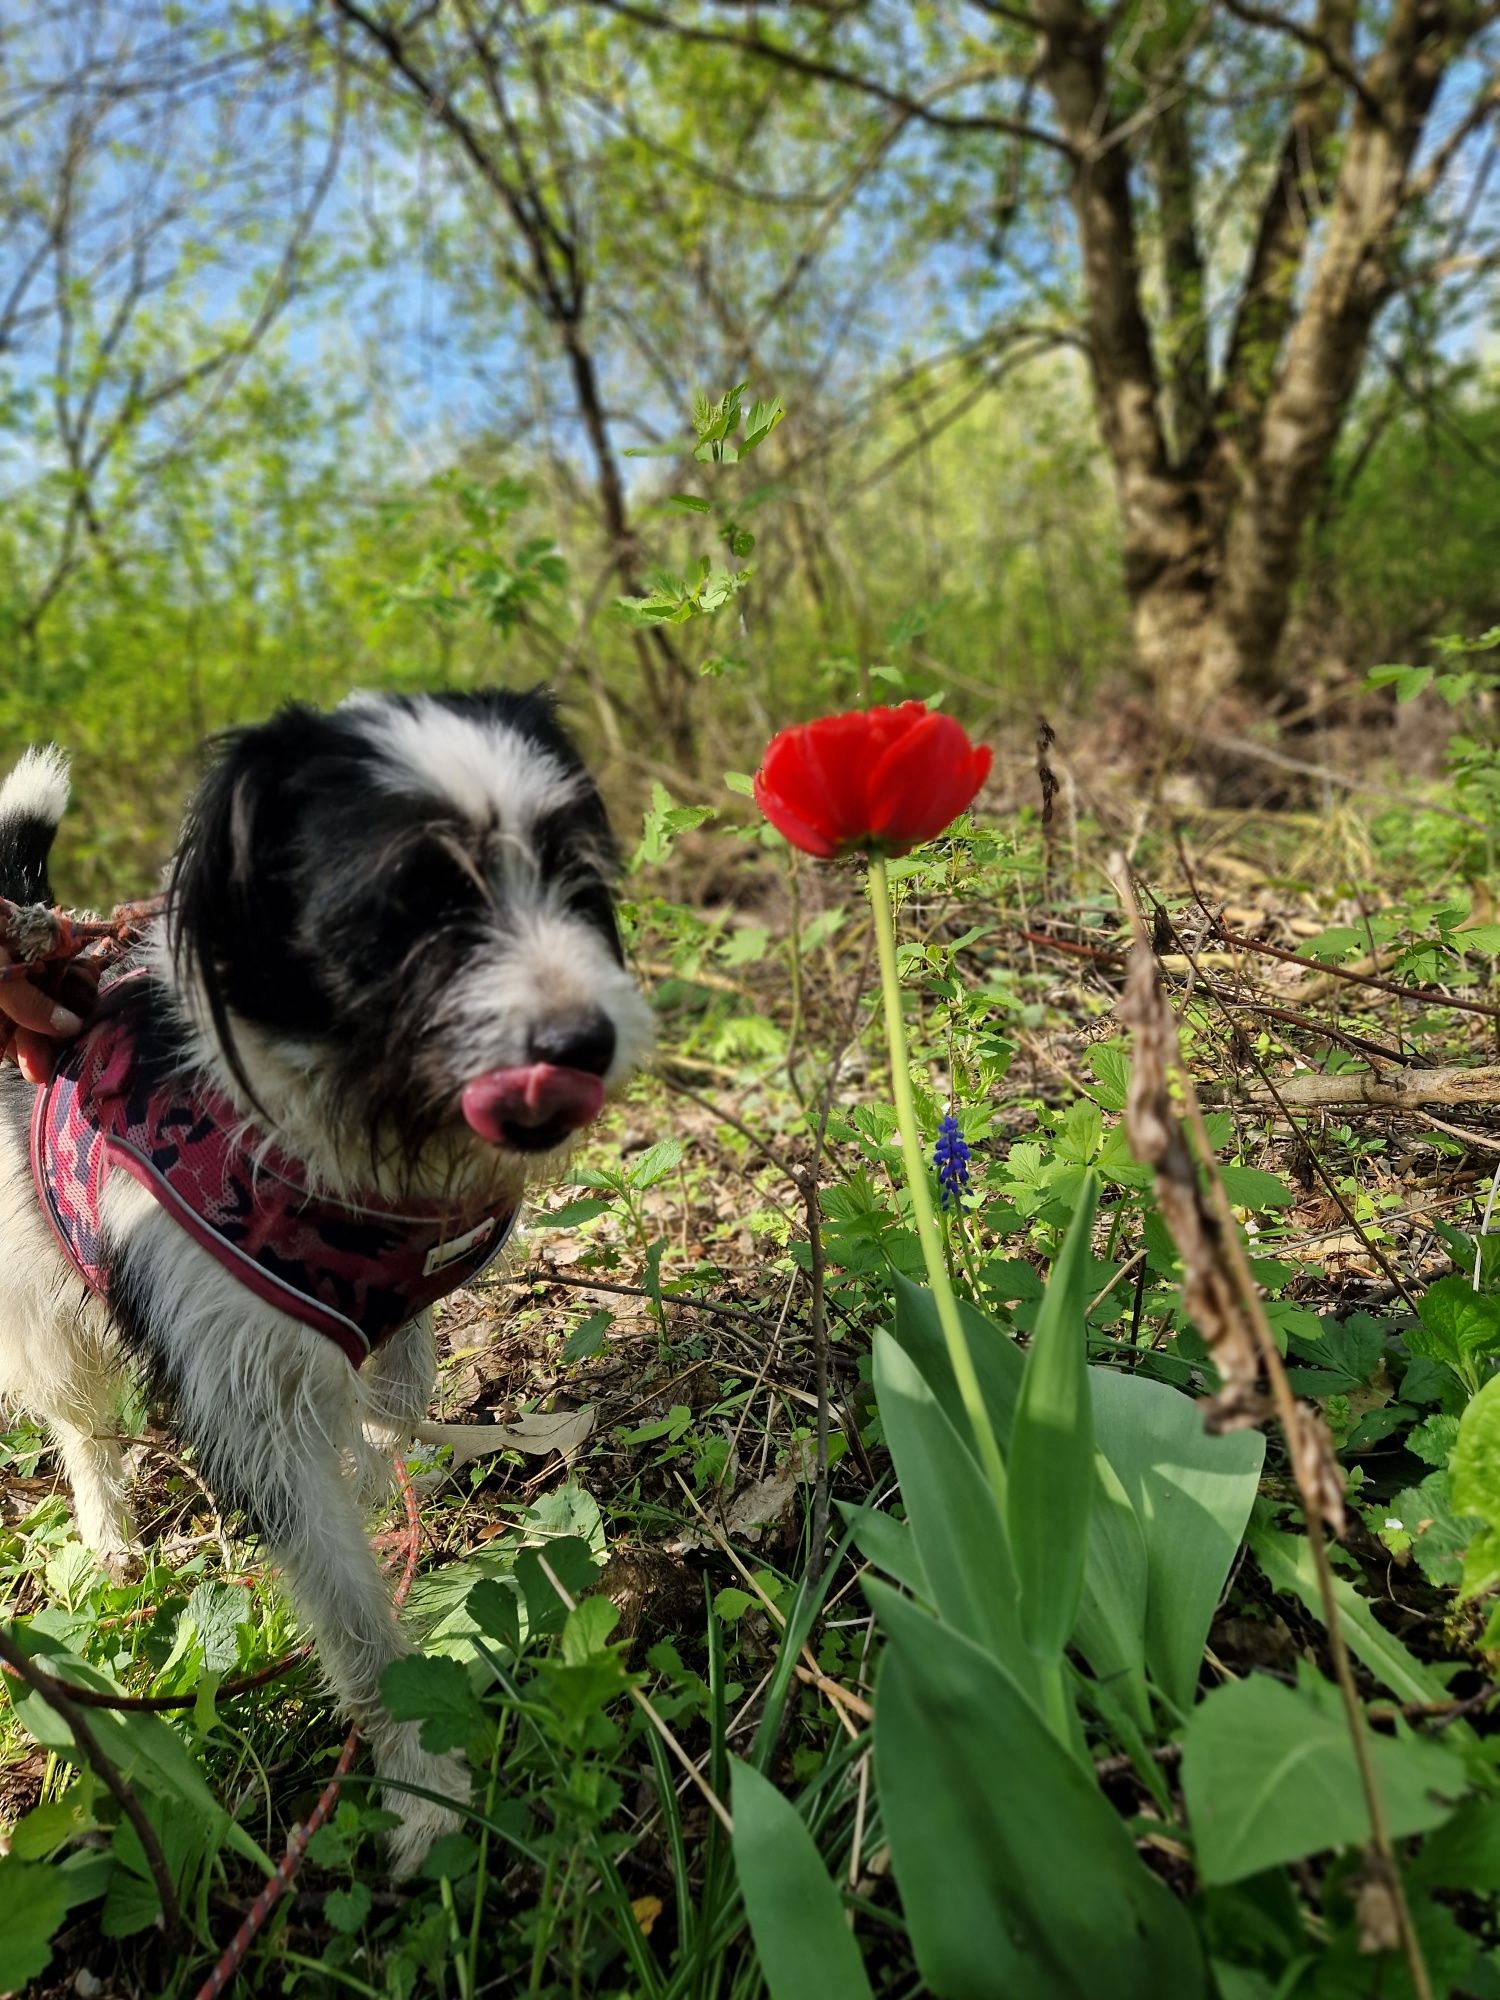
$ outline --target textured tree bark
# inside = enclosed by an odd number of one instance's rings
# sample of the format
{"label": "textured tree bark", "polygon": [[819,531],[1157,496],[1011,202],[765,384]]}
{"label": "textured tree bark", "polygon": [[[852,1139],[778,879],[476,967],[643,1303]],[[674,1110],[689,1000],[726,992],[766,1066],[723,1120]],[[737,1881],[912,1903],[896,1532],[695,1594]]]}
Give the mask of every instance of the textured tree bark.
{"label": "textured tree bark", "polygon": [[1129,147],[1113,128],[1105,22],[1081,0],[1036,0],[1041,75],[1073,157],[1071,197],[1079,239],[1097,418],[1117,478],[1124,529],[1125,578],[1138,666],[1168,721],[1193,717],[1232,687],[1262,697],[1277,690],[1277,653],[1292,603],[1303,529],[1320,491],[1368,351],[1375,318],[1390,293],[1401,220],[1412,198],[1411,168],[1441,76],[1481,21],[1482,9],[1435,0],[1395,0],[1381,51],[1358,73],[1353,60],[1354,0],[1321,0],[1309,33],[1309,54],[1260,223],[1216,398],[1207,396],[1207,350],[1192,328],[1201,317],[1203,270],[1195,229],[1193,152],[1188,122],[1168,85],[1147,148],[1159,222],[1166,312],[1159,363],[1143,304]]}

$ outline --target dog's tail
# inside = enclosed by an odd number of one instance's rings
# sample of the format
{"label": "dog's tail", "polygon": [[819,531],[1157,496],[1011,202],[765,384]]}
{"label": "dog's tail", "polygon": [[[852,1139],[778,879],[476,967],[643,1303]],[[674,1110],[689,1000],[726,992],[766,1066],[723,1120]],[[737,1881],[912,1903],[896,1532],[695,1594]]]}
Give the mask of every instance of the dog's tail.
{"label": "dog's tail", "polygon": [[55,834],[65,812],[70,793],[68,761],[54,745],[30,748],[0,786],[0,895],[21,904],[53,901],[47,865]]}

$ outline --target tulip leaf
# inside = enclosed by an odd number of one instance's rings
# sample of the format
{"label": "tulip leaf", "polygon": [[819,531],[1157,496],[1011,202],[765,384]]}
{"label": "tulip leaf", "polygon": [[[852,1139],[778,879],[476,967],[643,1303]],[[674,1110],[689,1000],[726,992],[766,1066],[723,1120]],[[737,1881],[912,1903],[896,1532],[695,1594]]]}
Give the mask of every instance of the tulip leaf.
{"label": "tulip leaf", "polygon": [[807,1826],[793,1804],[751,1765],[732,1759],[731,1770],[734,1859],[759,1963],[771,2000],[801,2000],[814,1993],[822,2000],[871,2000],[871,1990],[854,1937],[847,1925],[839,1892],[830,1878]]}
{"label": "tulip leaf", "polygon": [[1007,1521],[1020,1589],[1021,1624],[1028,1643],[1043,1659],[1059,1659],[1072,1633],[1083,1591],[1091,1506],[1095,1488],[1093,1427],[1087,1363],[1086,1315],[1092,1269],[1091,1231],[1098,1198],[1098,1180],[1091,1174],[1084,1178],[1076,1211],[1047,1285],[1026,1363],[1010,1439]]}
{"label": "tulip leaf", "polygon": [[887,1638],[876,1688],[875,1769],[893,1866],[917,1962],[928,1990],[952,2000],[1090,2000],[1105,1992],[1114,2000],[1198,2000],[1205,1990],[1200,1948],[1187,1911],[1140,1861],[1125,1825],[1097,1788],[1092,1772],[1038,1724],[1037,1710],[1014,1676],[983,1650],[883,1584],[867,1577],[865,1589]]}
{"label": "tulip leaf", "polygon": [[1261,1434],[1246,1430],[1215,1437],[1205,1431],[1200,1406],[1172,1386],[1107,1369],[1090,1370],[1095,1436],[1134,1510],[1144,1540],[1147,1595],[1144,1651],[1154,1681],[1181,1711],[1192,1707],[1210,1624],[1241,1541],[1255,1496],[1265,1447]]}
{"label": "tulip leaf", "polygon": [[1027,1686],[1034,1686],[1034,1675],[1017,1614],[1017,1583],[1004,1526],[992,1492],[973,1455],[906,1353],[882,1330],[874,1340],[874,1377],[883,1426],[899,1479],[908,1522],[930,1600],[945,1622],[993,1655]]}

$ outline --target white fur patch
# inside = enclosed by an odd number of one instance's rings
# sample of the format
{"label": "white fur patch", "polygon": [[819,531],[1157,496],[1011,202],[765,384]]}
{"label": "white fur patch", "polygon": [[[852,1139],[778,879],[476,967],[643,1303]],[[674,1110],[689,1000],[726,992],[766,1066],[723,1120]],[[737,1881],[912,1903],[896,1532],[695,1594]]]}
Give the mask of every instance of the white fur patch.
{"label": "white fur patch", "polygon": [[543,748],[509,728],[453,711],[436,702],[421,698],[413,708],[360,703],[362,723],[389,763],[389,782],[399,790],[418,790],[454,807],[476,828],[496,826],[509,833],[522,832],[542,814],[564,807],[580,794],[582,783]]}
{"label": "white fur patch", "polygon": [[54,744],[29,748],[0,787],[0,819],[38,821],[54,827],[61,822],[69,802],[70,785],[68,760]]}

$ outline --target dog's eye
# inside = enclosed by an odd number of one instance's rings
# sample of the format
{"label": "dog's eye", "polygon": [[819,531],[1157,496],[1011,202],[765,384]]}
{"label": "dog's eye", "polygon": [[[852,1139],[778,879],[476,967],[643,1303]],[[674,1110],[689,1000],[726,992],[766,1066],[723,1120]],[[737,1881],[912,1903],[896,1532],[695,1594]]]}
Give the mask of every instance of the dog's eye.
{"label": "dog's eye", "polygon": [[426,841],[403,856],[394,868],[385,890],[390,915],[415,927],[428,928],[473,913],[483,895],[482,882],[465,856],[439,841]]}

